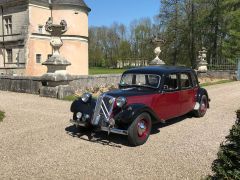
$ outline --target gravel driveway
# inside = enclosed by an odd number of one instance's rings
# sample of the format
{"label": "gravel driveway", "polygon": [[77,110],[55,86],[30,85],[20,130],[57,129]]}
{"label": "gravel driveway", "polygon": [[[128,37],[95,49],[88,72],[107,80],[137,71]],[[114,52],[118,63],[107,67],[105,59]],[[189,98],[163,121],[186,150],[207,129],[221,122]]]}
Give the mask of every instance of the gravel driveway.
{"label": "gravel driveway", "polygon": [[71,115],[69,108],[71,103],[54,99],[44,98],[34,95],[13,93],[0,91],[0,108],[6,112],[6,117],[0,125],[0,179],[114,179],[200,179],[211,172],[211,163],[215,158],[220,144],[228,133],[235,120],[235,111],[240,105],[240,83],[238,82],[224,84],[207,87],[211,100],[211,108],[204,118],[199,119],[186,116],[173,120],[168,124],[154,126],[152,134],[145,145],[138,147],[129,147],[125,136],[113,135],[109,137],[104,133],[97,133],[92,137],[87,131],[79,135],[69,122]]}

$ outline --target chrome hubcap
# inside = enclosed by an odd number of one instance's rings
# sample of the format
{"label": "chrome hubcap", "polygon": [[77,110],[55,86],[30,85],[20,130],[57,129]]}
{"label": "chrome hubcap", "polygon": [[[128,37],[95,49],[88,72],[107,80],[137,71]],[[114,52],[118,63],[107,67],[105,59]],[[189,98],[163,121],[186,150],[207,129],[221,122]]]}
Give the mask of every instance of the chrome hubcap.
{"label": "chrome hubcap", "polygon": [[205,102],[202,102],[201,107],[201,111],[204,112],[206,111],[206,106]]}
{"label": "chrome hubcap", "polygon": [[143,134],[145,133],[147,128],[146,125],[144,121],[140,121],[138,124],[138,132],[139,136],[145,135]]}

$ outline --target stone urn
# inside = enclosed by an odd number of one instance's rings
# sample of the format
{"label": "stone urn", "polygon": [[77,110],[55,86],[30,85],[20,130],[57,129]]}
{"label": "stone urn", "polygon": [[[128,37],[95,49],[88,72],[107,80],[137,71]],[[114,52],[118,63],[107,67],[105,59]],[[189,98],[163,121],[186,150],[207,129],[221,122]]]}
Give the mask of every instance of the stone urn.
{"label": "stone urn", "polygon": [[43,65],[47,66],[47,73],[42,76],[41,79],[43,86],[40,90],[40,95],[43,96],[57,98],[61,99],[65,97],[74,93],[72,89],[69,85],[69,82],[73,80],[72,76],[66,71],[67,66],[70,66],[71,64],[67,59],[60,55],[60,51],[59,50],[63,45],[62,38],[61,40],[61,35],[65,33],[67,30],[67,24],[65,20],[61,21],[60,25],[56,24],[53,24],[52,18],[49,18],[49,19],[46,23],[45,27],[47,32],[51,33],[51,39],[50,44],[52,47],[53,51],[53,55],[49,58],[48,58],[46,62],[42,63]]}
{"label": "stone urn", "polygon": [[160,55],[162,51],[161,50],[161,45],[166,42],[165,41],[164,39],[160,39],[159,36],[159,35],[155,36],[154,36],[151,42],[153,43],[155,47],[154,52],[156,56],[155,59],[152,60],[149,64],[149,65],[154,66],[156,66],[165,65],[165,62],[159,58],[159,54]]}

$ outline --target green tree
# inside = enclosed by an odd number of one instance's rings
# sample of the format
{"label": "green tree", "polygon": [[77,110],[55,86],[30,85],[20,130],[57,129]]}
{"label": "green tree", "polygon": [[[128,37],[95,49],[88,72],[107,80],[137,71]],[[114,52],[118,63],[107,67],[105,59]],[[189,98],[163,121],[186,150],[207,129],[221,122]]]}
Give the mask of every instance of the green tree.
{"label": "green tree", "polygon": [[232,60],[240,57],[240,1],[238,0],[224,0],[222,6],[224,18],[225,30],[226,30],[223,42],[223,54],[227,59],[231,61]]}

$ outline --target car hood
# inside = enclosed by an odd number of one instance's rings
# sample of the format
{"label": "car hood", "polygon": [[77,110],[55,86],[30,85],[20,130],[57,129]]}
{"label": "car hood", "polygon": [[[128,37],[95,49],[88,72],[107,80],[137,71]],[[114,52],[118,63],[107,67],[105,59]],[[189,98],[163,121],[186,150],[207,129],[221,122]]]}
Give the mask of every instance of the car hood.
{"label": "car hood", "polygon": [[111,96],[116,97],[116,98],[122,96],[124,97],[135,96],[147,95],[150,94],[155,93],[158,91],[153,89],[147,88],[140,88],[135,87],[131,88],[121,89],[110,91],[104,94]]}

